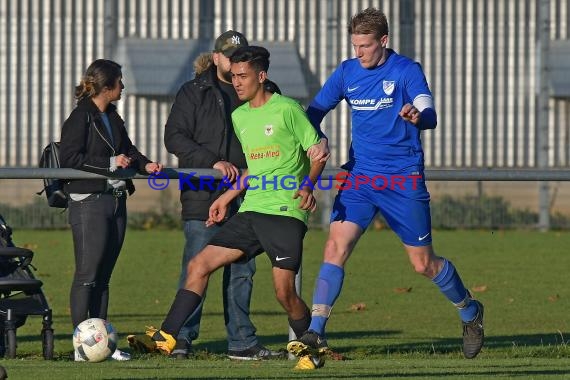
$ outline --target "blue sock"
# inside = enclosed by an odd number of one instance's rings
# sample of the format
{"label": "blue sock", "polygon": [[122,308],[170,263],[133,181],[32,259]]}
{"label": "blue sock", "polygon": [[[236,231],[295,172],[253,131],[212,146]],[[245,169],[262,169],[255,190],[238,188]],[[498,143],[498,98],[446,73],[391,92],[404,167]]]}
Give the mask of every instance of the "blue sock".
{"label": "blue sock", "polygon": [[317,279],[313,296],[312,319],[309,329],[315,332],[321,336],[324,336],[325,326],[330,314],[331,309],[339,295],[342,287],[344,276],[344,268],[328,263],[322,263],[319,274]]}
{"label": "blue sock", "polygon": [[446,259],[444,259],[444,265],[441,270],[433,279],[433,283],[437,285],[442,293],[458,308],[462,321],[467,322],[474,320],[478,310],[477,303],[471,302],[469,294],[465,288],[460,277],[452,263]]}

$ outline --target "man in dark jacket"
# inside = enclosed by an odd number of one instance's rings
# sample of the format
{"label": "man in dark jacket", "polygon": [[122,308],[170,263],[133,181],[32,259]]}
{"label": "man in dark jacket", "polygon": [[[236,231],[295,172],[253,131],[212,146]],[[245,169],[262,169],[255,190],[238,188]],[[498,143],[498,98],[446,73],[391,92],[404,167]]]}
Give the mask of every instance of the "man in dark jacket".
{"label": "man in dark jacket", "polygon": [[[196,77],[182,86],[177,95],[165,127],[164,139],[167,150],[178,157],[180,168],[216,168],[231,182],[239,175],[239,169],[247,167],[241,144],[234,134],[231,122],[231,113],[242,104],[232,86],[229,57],[237,48],[248,45],[246,38],[239,32],[228,30],[216,38],[214,52],[202,54],[194,63]],[[282,357],[283,353],[270,351],[259,343],[255,334],[256,330],[249,317],[249,310],[255,267],[255,260],[241,263],[235,263],[224,268],[223,285],[224,317],[228,335],[228,354],[231,359],[254,360]],[[212,190],[197,183],[194,187],[186,186],[181,190],[182,216],[186,241],[183,256],[179,287],[184,287],[188,262],[205,247],[210,239],[218,230],[219,226],[206,227],[205,222],[208,218],[208,210],[213,201],[221,194],[221,190]],[[198,337],[202,306],[188,320],[178,336],[176,348],[171,354],[178,358],[188,357],[192,341]],[[265,86],[278,90],[274,83],[270,82]],[[237,211],[239,205],[234,203],[231,215]]]}

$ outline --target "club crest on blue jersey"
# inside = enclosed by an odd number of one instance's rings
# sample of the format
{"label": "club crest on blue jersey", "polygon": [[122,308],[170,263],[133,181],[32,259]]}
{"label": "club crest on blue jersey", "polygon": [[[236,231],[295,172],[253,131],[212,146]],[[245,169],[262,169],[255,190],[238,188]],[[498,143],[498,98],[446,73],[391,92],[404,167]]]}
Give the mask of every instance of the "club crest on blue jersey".
{"label": "club crest on blue jersey", "polygon": [[386,95],[391,95],[393,92],[395,88],[395,81],[391,81],[383,80],[383,89]]}

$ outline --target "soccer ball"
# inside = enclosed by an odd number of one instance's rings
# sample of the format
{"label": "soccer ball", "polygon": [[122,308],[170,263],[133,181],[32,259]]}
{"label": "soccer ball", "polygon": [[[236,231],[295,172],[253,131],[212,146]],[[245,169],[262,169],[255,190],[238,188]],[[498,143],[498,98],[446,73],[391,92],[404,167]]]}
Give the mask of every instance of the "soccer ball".
{"label": "soccer ball", "polygon": [[95,362],[101,362],[113,354],[117,346],[117,334],[113,326],[106,320],[98,318],[90,318],[80,323],[75,330],[73,336],[73,345],[75,350],[84,361]]}

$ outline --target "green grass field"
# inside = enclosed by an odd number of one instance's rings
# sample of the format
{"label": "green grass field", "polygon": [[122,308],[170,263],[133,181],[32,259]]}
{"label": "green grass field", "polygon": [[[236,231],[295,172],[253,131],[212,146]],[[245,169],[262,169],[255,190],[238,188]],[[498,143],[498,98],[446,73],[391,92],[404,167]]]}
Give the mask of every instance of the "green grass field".
{"label": "green grass field", "polygon": [[[541,233],[528,231],[434,231],[436,251],[454,262],[466,284],[485,305],[486,346],[475,360],[463,359],[461,353],[461,329],[457,313],[432,284],[412,271],[405,254],[394,234],[387,231],[370,231],[363,237],[347,267],[343,292],[334,309],[328,325],[328,343],[334,351],[343,355],[347,360],[327,360],[326,366],[318,371],[302,372],[292,371],[293,361],[236,362],[226,359],[224,354],[226,347],[219,273],[211,278],[199,341],[194,342],[198,358],[183,361],[150,355],[137,356],[130,362],[77,363],[69,360],[72,347],[68,303],[68,291],[73,271],[71,231],[30,231],[16,230],[13,237],[17,245],[31,248],[35,253],[36,276],[44,282],[44,289],[54,313],[56,361],[44,361],[41,356],[40,318],[32,317],[18,331],[18,360],[0,360],[7,369],[10,379],[105,379],[264,378],[279,379],[302,378],[488,379],[493,378],[570,379],[570,349],[566,341],[570,339],[570,291],[568,276],[570,265],[570,233],[562,232]],[[182,231],[129,231],[111,285],[110,320],[121,335],[120,346],[128,350],[125,338],[128,333],[141,333],[146,325],[159,326],[176,291],[183,240]],[[274,349],[284,348],[287,340],[287,318],[274,298],[268,259],[263,255],[258,257],[251,313],[261,342]],[[310,230],[305,241],[302,294],[310,305],[313,284],[320,263],[325,233]]]}

